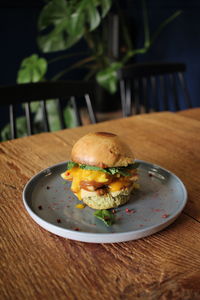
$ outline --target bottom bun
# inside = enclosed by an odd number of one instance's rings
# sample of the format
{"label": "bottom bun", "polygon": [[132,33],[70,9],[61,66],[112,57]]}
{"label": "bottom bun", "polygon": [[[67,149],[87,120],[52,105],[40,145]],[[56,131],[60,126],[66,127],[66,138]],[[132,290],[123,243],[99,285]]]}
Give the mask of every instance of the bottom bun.
{"label": "bottom bun", "polygon": [[105,194],[107,195],[101,196],[95,196],[85,197],[81,200],[90,207],[94,209],[106,209],[115,208],[128,202],[129,201],[132,189],[127,189],[122,191],[115,196],[110,193]]}

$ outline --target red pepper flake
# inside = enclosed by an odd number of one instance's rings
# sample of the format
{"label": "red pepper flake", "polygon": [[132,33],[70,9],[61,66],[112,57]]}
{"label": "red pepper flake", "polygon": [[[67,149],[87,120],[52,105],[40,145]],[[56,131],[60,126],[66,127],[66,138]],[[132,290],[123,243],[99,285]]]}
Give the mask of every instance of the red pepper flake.
{"label": "red pepper flake", "polygon": [[80,231],[81,230],[77,227],[73,229],[76,231]]}
{"label": "red pepper flake", "polygon": [[153,209],[154,212],[160,212],[164,209]]}
{"label": "red pepper flake", "polygon": [[59,219],[57,219],[57,223],[61,223],[61,220]]}
{"label": "red pepper flake", "polygon": [[169,214],[164,214],[160,217],[164,218],[168,218],[169,216]]}
{"label": "red pepper flake", "polygon": [[45,188],[48,190],[51,188],[48,186]]}
{"label": "red pepper flake", "polygon": [[137,211],[133,209],[129,209],[127,208],[125,209],[126,213],[130,214],[131,213],[135,213]]}
{"label": "red pepper flake", "polygon": [[43,208],[42,205],[39,205],[38,208],[40,210],[44,209]]}
{"label": "red pepper flake", "polygon": [[152,196],[155,197],[159,197],[159,193],[157,192]]}

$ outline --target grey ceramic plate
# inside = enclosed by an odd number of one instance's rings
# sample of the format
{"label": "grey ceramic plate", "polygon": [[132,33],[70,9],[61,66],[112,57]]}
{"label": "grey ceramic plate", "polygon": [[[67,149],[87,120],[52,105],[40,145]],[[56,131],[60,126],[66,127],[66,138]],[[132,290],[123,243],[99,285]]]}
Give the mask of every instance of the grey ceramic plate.
{"label": "grey ceramic plate", "polygon": [[33,177],[26,185],[23,192],[23,200],[25,207],[30,215],[40,226],[53,233],[63,237],[84,242],[103,243],[110,243],[127,241],[141,238],[157,232],[168,226],[176,219],[183,209],[187,200],[187,192],[183,184],[179,178],[172,173],[156,165],[142,161],[136,160],[140,162],[139,171],[139,179],[140,189],[135,191],[131,199],[127,204],[117,208],[115,216],[116,220],[114,225],[108,227],[100,220],[93,216],[94,210],[88,207],[81,209],[77,208],[76,204],[81,203],[73,194],[70,190],[70,183],[66,183],[59,175],[66,170],[66,162],[55,165],[44,170]]}

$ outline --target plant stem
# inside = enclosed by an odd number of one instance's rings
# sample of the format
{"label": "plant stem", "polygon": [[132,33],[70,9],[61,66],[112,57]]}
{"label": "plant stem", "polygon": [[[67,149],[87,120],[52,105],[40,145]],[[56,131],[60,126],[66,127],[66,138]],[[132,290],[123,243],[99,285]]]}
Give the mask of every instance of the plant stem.
{"label": "plant stem", "polygon": [[63,59],[72,57],[80,55],[88,55],[89,53],[85,51],[86,52],[80,52],[68,54],[57,57],[52,59],[48,61],[48,65],[49,64],[56,62],[60,60],[64,60]]}
{"label": "plant stem", "polygon": [[[128,60],[137,54],[143,54],[147,52],[150,48],[157,37],[166,25],[172,21],[183,12],[179,10],[179,11],[176,12],[171,16],[162,22],[159,27],[153,35],[151,39],[150,37],[149,30],[148,21],[147,10],[145,13],[146,7],[144,10],[144,32],[145,36],[144,47],[139,49],[132,50],[127,53],[122,60],[123,65],[124,64],[128,62]],[[146,6],[145,0],[143,0],[143,4],[145,8]]]}
{"label": "plant stem", "polygon": [[78,68],[86,63],[91,62],[89,61],[94,61],[95,59],[95,57],[91,56],[93,57],[89,57],[82,60],[76,63],[70,67],[66,69],[63,70],[57,74],[51,79],[53,80],[57,80],[65,74],[74,69]]}
{"label": "plant stem", "polygon": [[150,38],[149,27],[148,16],[146,2],[145,0],[142,0],[143,13],[144,27],[144,46],[145,48],[150,46]]}
{"label": "plant stem", "polygon": [[143,54],[147,52],[150,46],[148,47],[146,47],[142,48],[129,51],[123,58],[122,61],[123,64],[126,64],[130,59],[131,58],[136,55],[139,54]]}
{"label": "plant stem", "polygon": [[121,22],[123,35],[125,41],[127,45],[128,49],[129,50],[133,49],[133,45],[132,40],[130,36],[130,34],[126,23],[125,20],[124,16],[122,12],[118,1],[116,1],[117,8],[118,10],[119,18]]}
{"label": "plant stem", "polygon": [[94,42],[92,38],[92,35],[89,31],[87,27],[85,27],[85,32],[84,37],[87,43],[89,48],[94,52],[95,46]]}
{"label": "plant stem", "polygon": [[159,27],[152,36],[150,43],[151,46],[153,44],[155,40],[163,29],[168,24],[172,21],[183,12],[180,10],[178,11],[177,11],[172,15],[161,23]]}
{"label": "plant stem", "polygon": [[89,71],[84,78],[85,81],[89,80],[92,76],[96,74],[96,69],[93,69]]}

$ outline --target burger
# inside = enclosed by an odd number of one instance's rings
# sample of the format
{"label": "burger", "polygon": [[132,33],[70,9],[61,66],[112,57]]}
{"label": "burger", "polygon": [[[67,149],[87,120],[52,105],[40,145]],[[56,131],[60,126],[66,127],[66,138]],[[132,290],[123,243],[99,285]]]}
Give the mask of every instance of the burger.
{"label": "burger", "polygon": [[138,164],[134,161],[134,157],[132,152],[128,145],[121,138],[115,134],[106,132],[96,132],[94,133],[89,133],[78,140],[74,145],[71,152],[71,161],[68,162],[66,171],[60,175],[64,180],[68,180],[72,182],[71,187],[72,192],[76,195],[78,199],[82,201],[91,208],[100,210],[114,208],[124,204],[129,200],[132,192],[137,186],[137,178],[138,180],[137,170]]}

